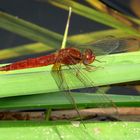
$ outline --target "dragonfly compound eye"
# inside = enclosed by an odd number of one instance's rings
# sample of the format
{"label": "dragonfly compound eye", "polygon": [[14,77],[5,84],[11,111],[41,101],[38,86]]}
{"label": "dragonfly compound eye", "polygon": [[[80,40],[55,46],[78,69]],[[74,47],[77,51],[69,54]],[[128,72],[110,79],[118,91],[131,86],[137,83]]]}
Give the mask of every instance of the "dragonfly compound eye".
{"label": "dragonfly compound eye", "polygon": [[86,49],[83,54],[83,64],[87,65],[92,63],[95,59],[95,55],[93,53],[91,49]]}

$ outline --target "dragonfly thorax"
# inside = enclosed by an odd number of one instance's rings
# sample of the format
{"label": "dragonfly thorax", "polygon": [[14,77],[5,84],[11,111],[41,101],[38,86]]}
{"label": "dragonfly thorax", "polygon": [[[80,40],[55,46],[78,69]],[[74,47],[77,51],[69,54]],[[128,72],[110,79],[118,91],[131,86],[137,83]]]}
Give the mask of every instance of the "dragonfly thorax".
{"label": "dragonfly thorax", "polygon": [[82,61],[83,59],[83,64],[87,65],[92,63],[95,59],[95,55],[93,53],[91,49],[86,49],[83,53],[83,57]]}

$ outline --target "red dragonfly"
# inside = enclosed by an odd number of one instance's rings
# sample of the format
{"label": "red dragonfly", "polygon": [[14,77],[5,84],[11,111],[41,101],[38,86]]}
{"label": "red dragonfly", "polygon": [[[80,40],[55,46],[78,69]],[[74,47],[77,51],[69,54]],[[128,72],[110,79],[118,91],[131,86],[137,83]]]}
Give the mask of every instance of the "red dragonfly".
{"label": "red dragonfly", "polygon": [[[0,67],[0,70],[3,71],[21,70],[22,69],[33,68],[51,65],[53,65],[52,71],[52,75],[54,78],[58,86],[61,91],[69,91],[64,93],[68,96],[66,96],[69,100],[70,102],[76,110],[80,119],[82,118],[78,110],[78,108],[73,97],[71,95],[70,91],[69,86],[61,70],[61,67],[64,65],[69,67],[70,69],[71,67],[73,68],[77,71],[75,71],[75,76],[79,79],[80,83],[84,84],[85,88],[86,86],[86,81],[85,80],[90,78],[83,77],[84,73],[83,75],[80,69],[76,64],[82,64],[86,67],[89,68],[91,63],[93,63],[96,59],[96,55],[99,50],[100,50],[100,54],[108,54],[119,47],[119,40],[113,37],[108,37],[108,38],[98,41],[94,43],[89,43],[86,45],[90,46],[94,46],[95,49],[96,50],[94,54],[93,50],[95,50],[92,48],[87,48],[83,51],[75,47],[71,47],[63,49],[60,49],[58,52],[54,53],[48,55],[35,58],[31,58],[13,63],[5,66]],[[87,80],[91,83],[91,87],[95,87],[94,86],[91,81]],[[103,50],[102,53],[101,52],[101,50]],[[107,101],[110,102],[110,100]],[[102,49],[104,48],[105,50]]]}
{"label": "red dragonfly", "polygon": [[[79,81],[81,83],[86,87],[94,87],[93,81],[86,77],[85,73],[82,72],[77,64],[79,64],[84,65],[87,69],[91,68],[92,71],[92,67],[89,65],[95,61],[96,61],[96,55],[100,55],[99,54],[103,55],[111,53],[116,51],[123,50],[124,47],[128,47],[129,42],[133,41],[129,39],[118,39],[114,37],[108,37],[106,38],[98,41],[94,43],[90,43],[82,45],[81,48],[88,46],[88,48],[82,49],[74,47],[69,47],[64,49],[60,49],[60,50],[54,53],[48,55],[35,58],[31,58],[13,63],[5,66],[0,67],[0,70],[3,71],[22,70],[21,69],[33,68],[51,65],[53,65],[52,72],[52,74],[58,86],[61,91],[69,91],[64,93],[67,94],[67,97],[72,104],[74,108],[75,108],[77,112],[79,117],[82,118],[79,113],[78,108],[73,97],[72,97],[70,93],[71,93],[69,86],[65,78],[61,69],[63,65],[68,66],[68,68],[72,68],[76,70],[75,71],[74,75]],[[104,99],[110,104],[110,106],[114,107],[114,105],[110,99],[106,98],[105,94],[103,98]],[[88,85],[87,82],[91,82]],[[104,107],[101,104],[100,107]]]}
{"label": "red dragonfly", "polygon": [[83,63],[85,65],[91,64],[95,59],[95,55],[93,53],[91,49],[86,49],[82,54],[79,49],[75,48],[66,48],[64,49],[60,49],[58,52],[48,55],[35,58],[31,58],[24,60],[20,61],[4,66],[0,67],[0,70],[3,71],[17,70],[31,68],[46,66],[54,64],[56,65],[57,63],[57,67],[59,65],[65,64],[63,65],[74,65],[79,63]]}

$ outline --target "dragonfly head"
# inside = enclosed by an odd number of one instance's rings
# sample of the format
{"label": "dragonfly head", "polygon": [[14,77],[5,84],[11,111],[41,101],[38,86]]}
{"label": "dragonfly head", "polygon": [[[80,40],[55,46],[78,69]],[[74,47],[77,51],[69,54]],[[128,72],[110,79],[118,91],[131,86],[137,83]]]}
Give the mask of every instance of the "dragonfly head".
{"label": "dragonfly head", "polygon": [[95,55],[93,53],[91,49],[86,49],[83,54],[83,64],[87,65],[92,63],[95,59]]}

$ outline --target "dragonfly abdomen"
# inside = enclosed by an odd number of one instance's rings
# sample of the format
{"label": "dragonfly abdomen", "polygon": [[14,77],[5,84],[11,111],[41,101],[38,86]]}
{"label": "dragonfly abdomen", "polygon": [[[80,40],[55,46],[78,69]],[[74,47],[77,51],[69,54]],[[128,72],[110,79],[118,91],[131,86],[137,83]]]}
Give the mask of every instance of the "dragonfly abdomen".
{"label": "dragonfly abdomen", "polygon": [[38,57],[36,58],[31,58],[24,60],[20,61],[4,66],[0,67],[0,71],[4,71],[17,70],[21,69],[32,68],[44,66],[47,66],[55,63],[56,59],[56,54],[50,54],[50,55]]}

